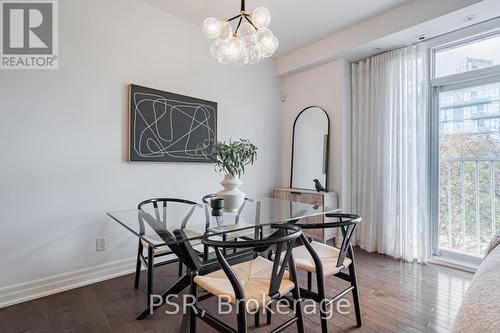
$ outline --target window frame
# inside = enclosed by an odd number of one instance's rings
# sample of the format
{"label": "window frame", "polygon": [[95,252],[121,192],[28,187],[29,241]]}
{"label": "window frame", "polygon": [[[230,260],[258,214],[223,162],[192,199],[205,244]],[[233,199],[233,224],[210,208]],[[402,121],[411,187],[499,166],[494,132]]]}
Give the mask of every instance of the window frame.
{"label": "window frame", "polygon": [[440,77],[435,77],[436,63],[436,56],[437,52],[467,44],[483,40],[500,36],[500,29],[496,28],[482,33],[459,39],[449,42],[445,42],[435,46],[429,46],[429,50],[431,62],[430,67],[430,82],[429,87],[431,99],[430,104],[430,141],[431,145],[430,150],[430,167],[431,173],[430,178],[431,190],[430,197],[431,209],[430,213],[431,219],[430,233],[431,243],[431,256],[430,262],[442,262],[456,266],[474,270],[478,267],[482,260],[482,258],[463,254],[458,251],[439,249],[439,139],[439,95],[441,92],[500,81],[500,64],[456,74],[452,74]]}
{"label": "window frame", "polygon": [[450,83],[460,82],[475,79],[478,77],[482,77],[500,75],[500,64],[495,65],[484,68],[438,77],[435,76],[436,72],[436,54],[441,51],[458,47],[462,45],[471,44],[480,41],[496,37],[500,37],[500,29],[496,29],[464,38],[451,42],[438,45],[430,48],[431,58],[430,82],[432,87],[446,85]]}

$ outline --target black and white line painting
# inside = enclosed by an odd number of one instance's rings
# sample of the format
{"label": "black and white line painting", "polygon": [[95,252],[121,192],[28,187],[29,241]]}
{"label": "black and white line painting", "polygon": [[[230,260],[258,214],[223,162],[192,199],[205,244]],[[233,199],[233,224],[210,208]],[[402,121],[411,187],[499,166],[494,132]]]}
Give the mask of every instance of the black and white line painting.
{"label": "black and white line painting", "polygon": [[129,111],[130,122],[129,157],[130,161],[186,162],[208,162],[200,152],[200,148],[211,150],[216,141],[217,111],[217,103],[130,84],[129,89],[130,100]]}

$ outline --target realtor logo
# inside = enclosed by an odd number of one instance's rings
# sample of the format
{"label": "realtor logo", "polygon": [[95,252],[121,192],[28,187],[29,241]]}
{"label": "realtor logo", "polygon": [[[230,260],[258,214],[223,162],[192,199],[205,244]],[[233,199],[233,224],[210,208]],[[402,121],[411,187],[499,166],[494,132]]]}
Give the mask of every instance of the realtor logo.
{"label": "realtor logo", "polygon": [[1,56],[0,69],[57,69],[58,65],[57,42],[58,42],[57,29],[57,0],[34,0],[28,1],[0,0],[1,10],[1,27],[2,31],[1,36]]}

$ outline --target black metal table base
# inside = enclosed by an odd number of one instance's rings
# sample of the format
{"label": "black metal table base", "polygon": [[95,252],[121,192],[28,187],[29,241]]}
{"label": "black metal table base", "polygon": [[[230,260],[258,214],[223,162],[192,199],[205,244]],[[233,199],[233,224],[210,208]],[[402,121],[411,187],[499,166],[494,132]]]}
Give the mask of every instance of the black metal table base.
{"label": "black metal table base", "polygon": [[166,291],[161,295],[162,299],[162,303],[159,305],[152,305],[147,307],[136,319],[141,320],[145,318],[149,315],[153,313],[155,310],[163,305],[169,295],[177,295],[184,289],[190,285],[190,277],[186,274],[179,279]]}

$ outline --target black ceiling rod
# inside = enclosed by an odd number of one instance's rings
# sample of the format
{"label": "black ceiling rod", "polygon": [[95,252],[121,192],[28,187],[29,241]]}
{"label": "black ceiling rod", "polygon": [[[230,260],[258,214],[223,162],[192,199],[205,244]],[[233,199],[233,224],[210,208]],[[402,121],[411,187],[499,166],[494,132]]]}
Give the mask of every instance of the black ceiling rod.
{"label": "black ceiling rod", "polygon": [[241,14],[240,14],[238,15],[237,15],[226,20],[227,21],[229,22],[241,17]]}
{"label": "black ceiling rod", "polygon": [[236,30],[234,31],[234,35],[236,35],[239,29],[242,22],[243,16],[241,16],[238,23]]}
{"label": "black ceiling rod", "polygon": [[241,0],[241,11],[244,12],[245,10],[245,0]]}
{"label": "black ceiling rod", "polygon": [[245,16],[245,19],[252,25],[254,29],[258,30],[258,29],[249,18],[248,16]]}

